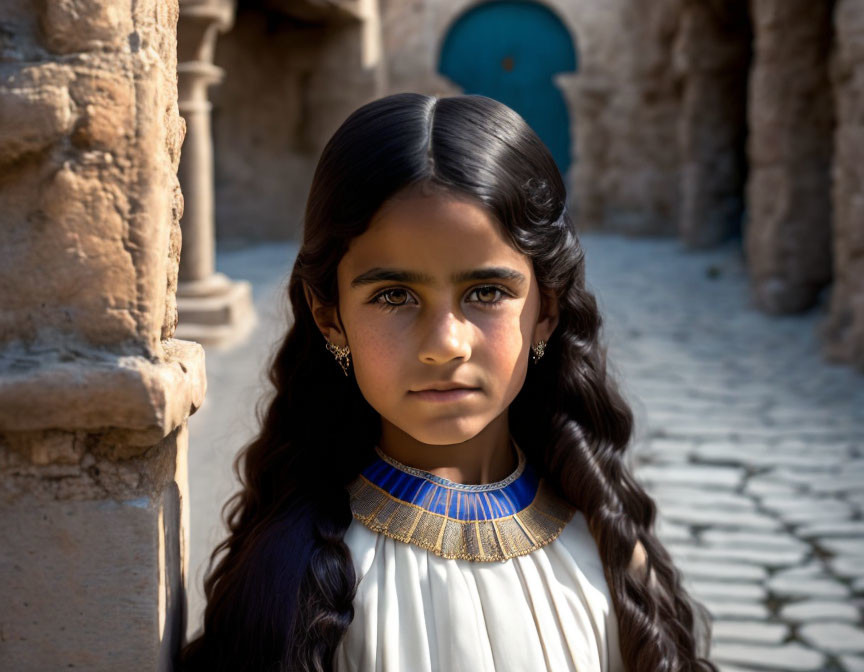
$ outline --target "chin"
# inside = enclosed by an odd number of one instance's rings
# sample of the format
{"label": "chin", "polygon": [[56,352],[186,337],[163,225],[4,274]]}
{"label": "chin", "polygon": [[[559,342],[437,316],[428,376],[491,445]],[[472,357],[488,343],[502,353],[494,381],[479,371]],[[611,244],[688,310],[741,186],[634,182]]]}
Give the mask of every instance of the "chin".
{"label": "chin", "polygon": [[471,439],[478,435],[489,424],[476,417],[455,418],[451,417],[433,421],[427,421],[420,426],[416,425],[410,428],[402,428],[416,440],[427,445],[449,445],[462,443]]}

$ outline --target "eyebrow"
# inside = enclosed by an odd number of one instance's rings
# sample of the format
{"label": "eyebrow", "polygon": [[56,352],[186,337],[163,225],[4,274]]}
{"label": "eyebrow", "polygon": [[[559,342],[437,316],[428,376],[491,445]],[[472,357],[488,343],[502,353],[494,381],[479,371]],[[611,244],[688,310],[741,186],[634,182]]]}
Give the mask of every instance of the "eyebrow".
{"label": "eyebrow", "polygon": [[[355,277],[351,284],[352,288],[358,287],[384,281],[392,281],[419,284],[433,284],[435,279],[424,273],[399,269],[375,267]],[[520,284],[527,282],[525,276],[514,269],[506,267],[486,267],[457,272],[451,275],[451,281],[455,284],[475,280],[487,280],[494,279],[514,281]]]}

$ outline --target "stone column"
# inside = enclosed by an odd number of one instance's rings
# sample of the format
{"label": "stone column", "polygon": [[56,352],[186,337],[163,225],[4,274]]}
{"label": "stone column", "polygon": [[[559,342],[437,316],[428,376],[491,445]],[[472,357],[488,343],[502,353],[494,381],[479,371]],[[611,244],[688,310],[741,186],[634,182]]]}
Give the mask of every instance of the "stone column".
{"label": "stone column", "polygon": [[4,61],[0,92],[0,573],[0,670],[167,670],[182,637],[188,549],[187,417],[201,405],[206,387],[202,346],[172,338],[176,321],[175,293],[180,246],[179,218],[184,206],[176,175],[184,129],[177,107],[176,70],[177,0],[31,2],[6,0],[2,4]]}
{"label": "stone column", "polygon": [[678,128],[678,143],[681,165],[678,226],[679,238],[690,248],[701,248],[716,245],[737,232],[743,215],[746,174],[746,155],[745,148],[747,128],[746,100],[751,38],[746,0],[692,3],[684,4],[674,51],[675,69],[681,79],[682,97]]}
{"label": "stone column", "polygon": [[188,127],[180,164],[180,179],[186,203],[182,221],[183,249],[180,265],[177,299],[179,313],[178,336],[207,345],[228,346],[242,339],[255,324],[251,285],[245,281],[233,281],[215,269],[214,194],[214,169],[211,124],[211,104],[208,98],[208,87],[222,80],[224,72],[212,63],[218,33],[228,30],[233,22],[234,8],[232,0],[181,0],[178,33],[178,57],[179,107]]}
{"label": "stone column", "polygon": [[821,290],[831,280],[831,205],[830,194],[833,112],[828,63],[831,35],[830,3],[807,0],[755,0],[751,3],[754,34],[754,64],[751,72],[748,109],[749,125],[748,153],[750,170],[747,188],[748,218],[745,230],[745,245],[753,303],[768,313],[790,313],[807,309],[815,303]]}
{"label": "stone column", "polygon": [[832,76],[837,114],[837,123],[834,137],[833,190],[833,258],[834,280],[830,301],[830,315],[824,326],[825,354],[830,360],[848,362],[864,370],[864,170],[861,165],[864,154],[864,5],[856,0],[838,0],[834,14],[835,44]]}

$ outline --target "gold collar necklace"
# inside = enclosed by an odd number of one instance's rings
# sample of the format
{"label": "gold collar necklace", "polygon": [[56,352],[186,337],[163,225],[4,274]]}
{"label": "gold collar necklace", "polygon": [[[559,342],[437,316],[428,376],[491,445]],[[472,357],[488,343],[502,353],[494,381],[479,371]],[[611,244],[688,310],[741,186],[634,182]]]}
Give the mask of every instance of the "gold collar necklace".
{"label": "gold collar necklace", "polygon": [[575,510],[570,503],[557,496],[538,474],[514,440],[513,442],[518,458],[517,468],[505,479],[487,484],[462,484],[398,462],[375,446],[376,458],[349,485],[352,515],[368,528],[401,542],[413,544],[445,558],[479,561],[501,561],[530,552],[553,541],[572,517]]}

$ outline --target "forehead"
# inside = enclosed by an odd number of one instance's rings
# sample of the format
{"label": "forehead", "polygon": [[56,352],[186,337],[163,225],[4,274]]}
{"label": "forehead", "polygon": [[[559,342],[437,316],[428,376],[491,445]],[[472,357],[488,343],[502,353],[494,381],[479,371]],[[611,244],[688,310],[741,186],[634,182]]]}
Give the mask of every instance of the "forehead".
{"label": "forehead", "polygon": [[365,232],[351,241],[347,252],[340,263],[340,272],[357,274],[376,266],[423,271],[434,276],[442,277],[456,270],[460,271],[490,265],[506,265],[528,274],[531,265],[528,258],[510,245],[496,219],[480,204],[469,198],[442,193],[402,195],[386,202],[373,218]]}

